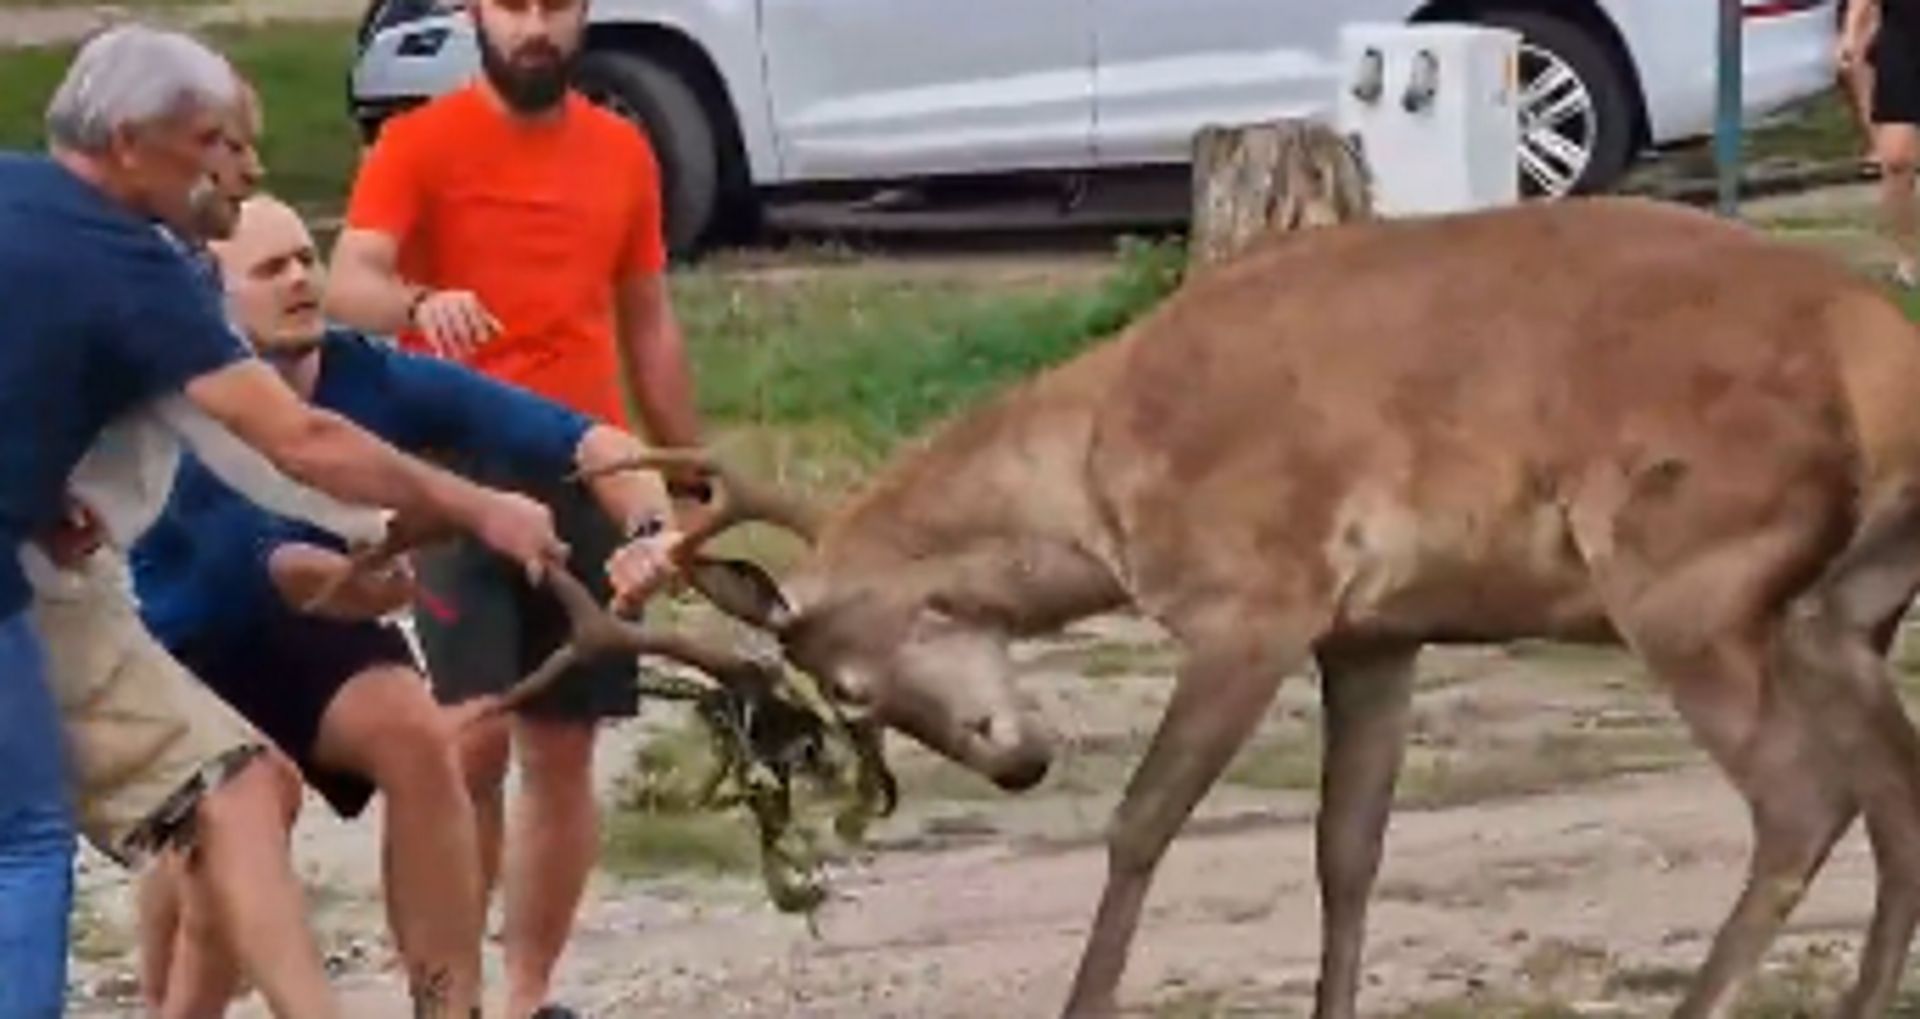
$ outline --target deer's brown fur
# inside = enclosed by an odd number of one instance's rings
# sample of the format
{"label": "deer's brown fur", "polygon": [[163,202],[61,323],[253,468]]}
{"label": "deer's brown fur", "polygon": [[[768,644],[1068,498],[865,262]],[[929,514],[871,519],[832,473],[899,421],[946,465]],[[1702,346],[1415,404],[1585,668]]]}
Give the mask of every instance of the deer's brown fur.
{"label": "deer's brown fur", "polygon": [[789,657],[914,737],[1018,789],[1044,773],[1046,736],[1007,684],[1006,640],[1128,603],[1167,626],[1186,652],[1172,703],[1113,820],[1109,875],[1068,1006],[1074,1015],[1109,1011],[1152,873],[1169,841],[1262,716],[1282,676],[1317,658],[1328,710],[1319,860],[1326,938],[1316,1015],[1353,1015],[1366,908],[1405,732],[1413,659],[1422,644],[1541,637],[1627,643],[1668,688],[1693,732],[1753,808],[1755,838],[1750,880],[1678,1012],[1704,1016],[1724,1010],[1846,825],[1864,807],[1883,874],[1875,923],[1845,1014],[1877,1014],[1891,999],[1920,907],[1920,749],[1884,670],[1885,639],[1920,579],[1920,336],[1875,288],[1828,260],[1690,210],[1608,198],[1417,221],[1361,224],[1281,237],[1201,273],[1131,330],[944,429],[840,510],[795,578],[779,626]]}

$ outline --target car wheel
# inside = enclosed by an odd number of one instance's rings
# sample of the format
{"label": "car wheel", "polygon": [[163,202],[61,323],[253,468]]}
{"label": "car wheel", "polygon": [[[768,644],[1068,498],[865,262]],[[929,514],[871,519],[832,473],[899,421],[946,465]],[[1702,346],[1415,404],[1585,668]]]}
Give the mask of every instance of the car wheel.
{"label": "car wheel", "polygon": [[676,257],[694,254],[713,226],[720,193],[719,157],[714,129],[694,89],[680,75],[662,63],[636,54],[599,50],[584,54],[576,73],[576,87],[590,100],[636,123],[646,135],[660,167],[665,235],[669,252]]}
{"label": "car wheel", "polygon": [[1624,174],[1632,157],[1634,128],[1631,84],[1608,45],[1587,28],[1566,19],[1529,11],[1495,10],[1476,17],[1481,24],[1512,29],[1521,35],[1519,62],[1520,108],[1520,185],[1522,196],[1551,198],[1606,190]]}

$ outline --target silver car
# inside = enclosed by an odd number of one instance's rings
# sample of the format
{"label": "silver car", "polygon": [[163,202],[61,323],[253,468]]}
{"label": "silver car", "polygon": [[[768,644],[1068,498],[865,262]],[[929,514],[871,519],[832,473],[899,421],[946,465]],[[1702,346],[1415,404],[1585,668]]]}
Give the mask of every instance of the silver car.
{"label": "silver car", "polygon": [[[1183,169],[1195,130],[1206,124],[1333,114],[1340,28],[1351,22],[1463,21],[1514,28],[1523,36],[1520,174],[1526,194],[1552,196],[1603,189],[1617,181],[1640,151],[1709,134],[1715,106],[1716,0],[966,0],[593,0],[581,90],[635,119],[648,133],[663,166],[670,244],[683,253],[748,221],[773,189],[1018,173],[1115,174]],[[462,83],[478,66],[473,30],[460,0],[375,0],[363,21],[350,88],[351,110],[370,137],[387,115]],[[1821,92],[1834,82],[1835,0],[1745,0],[1745,100],[1748,116],[1759,117]]]}

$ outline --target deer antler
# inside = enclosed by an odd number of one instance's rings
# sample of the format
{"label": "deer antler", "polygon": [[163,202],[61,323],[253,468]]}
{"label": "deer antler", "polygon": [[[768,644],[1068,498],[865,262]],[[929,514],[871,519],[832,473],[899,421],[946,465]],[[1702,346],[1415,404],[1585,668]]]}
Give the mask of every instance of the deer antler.
{"label": "deer antler", "polygon": [[818,513],[805,504],[739,475],[703,449],[655,449],[575,474],[582,481],[625,470],[646,470],[691,472],[715,484],[714,505],[709,515],[688,530],[681,547],[690,551],[718,533],[748,521],[760,521],[782,527],[811,542],[816,538],[820,523]]}
{"label": "deer antler", "polygon": [[573,665],[609,654],[656,655],[688,665],[743,693],[760,693],[772,683],[766,663],[703,644],[681,635],[651,633],[612,614],[599,604],[585,586],[567,570],[556,566],[545,571],[544,577],[568,615],[572,631],[570,638],[538,667],[501,696],[493,711],[513,710],[552,686]]}

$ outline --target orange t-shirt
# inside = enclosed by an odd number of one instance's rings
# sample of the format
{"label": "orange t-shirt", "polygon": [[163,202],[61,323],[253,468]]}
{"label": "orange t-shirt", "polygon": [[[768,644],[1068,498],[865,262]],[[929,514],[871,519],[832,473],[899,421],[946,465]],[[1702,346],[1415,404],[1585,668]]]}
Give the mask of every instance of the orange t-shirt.
{"label": "orange t-shirt", "polygon": [[[657,162],[641,132],[629,122],[569,92],[562,117],[530,125],[510,118],[475,83],[391,119],[363,159],[348,206],[346,225],[388,234],[398,241],[402,277],[433,288],[473,291],[504,328],[466,361],[488,376],[531,390],[609,424],[628,426],[615,343],[614,282],[632,272],[659,272],[665,265]],[[422,338],[410,330],[398,338],[403,348],[424,351]]]}

